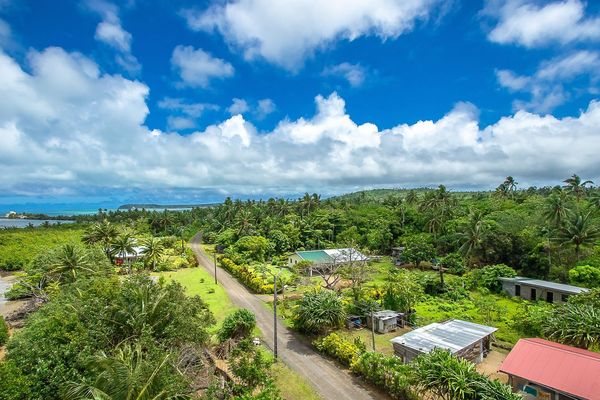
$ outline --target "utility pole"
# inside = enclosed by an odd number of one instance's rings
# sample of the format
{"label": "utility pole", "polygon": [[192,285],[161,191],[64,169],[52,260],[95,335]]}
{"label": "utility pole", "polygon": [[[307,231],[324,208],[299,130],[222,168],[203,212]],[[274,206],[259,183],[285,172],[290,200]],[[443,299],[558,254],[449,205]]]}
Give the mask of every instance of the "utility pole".
{"label": "utility pole", "polygon": [[219,284],[218,283],[217,278],[217,265],[216,252],[216,248],[213,254],[214,268],[214,275],[215,285]]}
{"label": "utility pole", "polygon": [[273,338],[274,342],[273,347],[274,361],[276,362],[278,359],[278,343],[277,336],[278,332],[277,325],[277,303],[278,299],[277,292],[278,292],[277,287],[277,279],[282,272],[285,267],[283,266],[278,266],[278,272],[276,273],[271,272],[268,268],[263,269],[263,274],[267,273],[273,277],[273,289],[274,293],[273,294],[274,298],[273,307]]}

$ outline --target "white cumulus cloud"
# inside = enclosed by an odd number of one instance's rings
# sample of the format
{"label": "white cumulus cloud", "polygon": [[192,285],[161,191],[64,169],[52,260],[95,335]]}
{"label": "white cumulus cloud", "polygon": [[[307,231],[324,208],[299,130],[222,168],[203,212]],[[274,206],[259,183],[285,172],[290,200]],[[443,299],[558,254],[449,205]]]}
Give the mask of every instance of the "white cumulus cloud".
{"label": "white cumulus cloud", "polygon": [[191,29],[198,31],[217,31],[222,34],[231,46],[242,50],[246,58],[250,60],[260,57],[290,70],[296,70],[300,68],[305,58],[309,57],[315,50],[329,46],[339,39],[353,40],[363,36],[377,36],[383,40],[395,38],[404,33],[412,30],[417,22],[428,18],[438,0],[327,0],[296,0],[282,1],[260,0],[230,0],[222,4],[218,3],[205,10],[187,9],[181,11]]}
{"label": "white cumulus cloud", "polygon": [[346,62],[327,67],[322,71],[322,76],[334,76],[341,77],[346,80],[353,87],[358,87],[362,85],[365,80],[366,74],[366,69],[359,64],[353,64]]}
{"label": "white cumulus cloud", "polygon": [[[372,123],[356,123],[346,110],[345,101],[338,95],[316,96],[316,111],[311,117],[281,120],[271,132],[260,132],[240,114],[186,135],[146,127],[148,87],[144,83],[105,73],[87,57],[58,48],[49,48],[42,51],[30,51],[24,66],[0,51],[0,170],[0,190],[5,195],[80,195],[84,193],[118,193],[131,190],[159,192],[178,191],[210,191],[224,194],[295,193],[306,191],[329,193],[365,186],[394,185],[418,186],[444,183],[451,186],[494,188],[505,175],[517,176],[522,184],[555,184],[574,172],[593,180],[600,179],[600,166],[597,161],[597,150],[600,146],[600,102],[594,101],[578,115],[561,118],[521,110],[486,127],[479,126],[477,107],[468,103],[459,103],[438,120],[425,120],[382,128]],[[173,98],[161,101],[163,107],[177,112],[173,125],[188,126],[185,119],[200,112],[192,103]]]}
{"label": "white cumulus cloud", "polygon": [[544,46],[554,43],[565,44],[583,41],[600,41],[600,16],[585,16],[585,3],[579,0],[564,0],[547,2],[543,4],[530,0],[490,0],[482,12],[498,21],[488,35],[490,41],[502,44],[518,44],[530,48]]}
{"label": "white cumulus cloud", "polygon": [[211,79],[221,79],[233,76],[234,72],[233,66],[229,63],[222,59],[216,58],[201,49],[195,49],[191,46],[178,45],[174,50],[171,59],[172,67],[179,73],[181,80],[181,85],[192,87],[207,87]]}
{"label": "white cumulus cloud", "polygon": [[600,77],[600,52],[582,50],[554,58],[541,63],[535,73],[530,76],[517,74],[510,70],[497,70],[496,74],[499,84],[512,92],[520,92],[529,94],[530,100],[516,99],[513,104],[516,109],[527,109],[542,112],[548,112],[565,102],[578,89],[577,85],[570,84],[576,79],[586,78],[583,86],[583,92],[594,92]]}
{"label": "white cumulus cloud", "polygon": [[118,52],[115,57],[115,61],[128,72],[134,75],[140,72],[141,66],[136,57],[131,52],[132,35],[124,29],[123,29],[119,15],[119,10],[117,6],[103,0],[90,0],[87,4],[90,10],[94,11],[102,17],[102,21],[97,25],[95,33],[95,39],[106,44]]}

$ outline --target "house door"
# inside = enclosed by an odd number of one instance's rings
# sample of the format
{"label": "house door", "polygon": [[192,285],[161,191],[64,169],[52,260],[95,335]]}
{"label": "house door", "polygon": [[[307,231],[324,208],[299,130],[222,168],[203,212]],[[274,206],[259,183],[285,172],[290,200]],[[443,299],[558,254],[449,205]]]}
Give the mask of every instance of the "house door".
{"label": "house door", "polygon": [[516,296],[520,296],[521,294],[521,286],[519,285],[515,285],[515,294]]}
{"label": "house door", "polygon": [[552,303],[553,303],[553,292],[548,291],[546,295],[546,298],[547,302]]}
{"label": "house door", "polygon": [[531,294],[530,299],[533,300],[537,300],[537,292],[535,288],[532,288],[531,290]]}

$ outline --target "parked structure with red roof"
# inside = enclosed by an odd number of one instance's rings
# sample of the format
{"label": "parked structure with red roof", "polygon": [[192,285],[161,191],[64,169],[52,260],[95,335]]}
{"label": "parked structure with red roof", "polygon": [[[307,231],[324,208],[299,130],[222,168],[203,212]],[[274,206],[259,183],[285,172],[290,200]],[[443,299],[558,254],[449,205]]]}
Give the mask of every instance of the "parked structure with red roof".
{"label": "parked structure with red roof", "polygon": [[561,400],[565,399],[588,400],[600,400],[600,354],[585,350],[541,339],[520,339],[498,370],[509,375],[509,382],[514,389],[527,395],[526,399]]}

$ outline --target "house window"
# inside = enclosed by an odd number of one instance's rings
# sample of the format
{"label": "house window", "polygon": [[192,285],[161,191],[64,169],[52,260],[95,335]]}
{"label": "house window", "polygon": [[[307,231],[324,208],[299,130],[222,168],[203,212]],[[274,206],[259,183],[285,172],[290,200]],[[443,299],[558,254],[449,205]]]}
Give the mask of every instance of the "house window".
{"label": "house window", "polygon": [[561,297],[562,302],[567,302],[569,297],[569,295],[567,294],[562,294]]}
{"label": "house window", "polygon": [[515,285],[515,294],[516,296],[520,296],[521,294],[521,286],[519,285]]}

